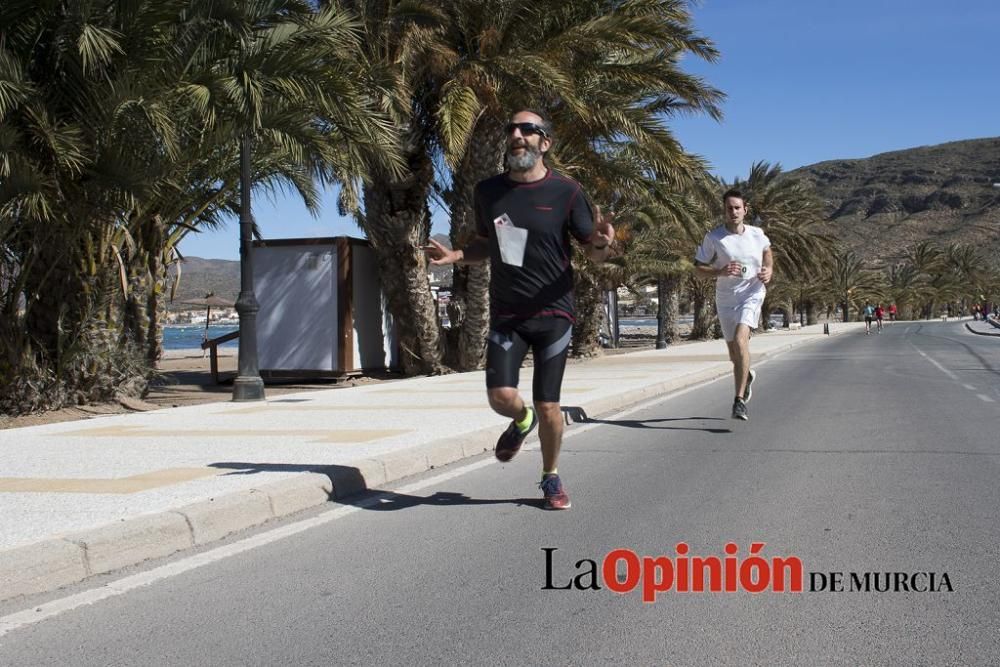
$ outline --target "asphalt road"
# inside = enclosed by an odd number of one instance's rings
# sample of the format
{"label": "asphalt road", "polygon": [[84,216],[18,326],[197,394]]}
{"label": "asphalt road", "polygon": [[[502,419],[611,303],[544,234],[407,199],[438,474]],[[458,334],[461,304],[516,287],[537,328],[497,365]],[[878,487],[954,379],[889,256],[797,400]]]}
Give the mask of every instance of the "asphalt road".
{"label": "asphalt road", "polygon": [[[400,491],[359,500],[340,518],[314,512],[315,527],[0,636],[0,665],[365,665],[827,664],[944,665],[996,664],[1000,653],[1000,492],[996,481],[1000,472],[1000,338],[969,335],[959,323],[923,324],[895,323],[881,335],[852,334],[797,349],[760,366],[748,424],[729,420],[732,389],[728,380],[714,382],[622,416],[599,416],[566,442],[561,468],[574,509],[558,513],[541,511],[536,487],[540,463],[538,451],[524,451],[507,466],[487,463]],[[803,592],[660,592],[650,604],[642,601],[642,584],[625,595],[608,590],[601,568],[605,555],[616,547],[677,562],[676,543],[686,542],[692,555],[725,558],[725,544],[735,542],[744,560],[752,542],[765,542],[762,557],[797,557],[803,565]],[[851,573],[868,573],[934,573],[937,591],[898,591],[878,592],[849,590]],[[811,591],[815,573],[843,572],[842,591]],[[601,589],[556,589],[574,581]],[[924,574],[917,587],[932,586]]]}

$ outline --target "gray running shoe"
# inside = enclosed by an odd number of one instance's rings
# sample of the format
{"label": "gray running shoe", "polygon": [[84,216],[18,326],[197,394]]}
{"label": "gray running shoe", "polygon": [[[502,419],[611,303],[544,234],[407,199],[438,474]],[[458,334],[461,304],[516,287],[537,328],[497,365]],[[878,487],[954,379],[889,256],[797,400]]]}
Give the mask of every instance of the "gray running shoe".
{"label": "gray running shoe", "polygon": [[753,370],[749,370],[746,385],[742,397],[744,402],[749,402],[752,397],[752,385],[754,382],[757,373]]}
{"label": "gray running shoe", "polygon": [[557,474],[543,474],[543,478],[539,486],[543,491],[544,497],[544,509],[551,510],[563,510],[571,508],[571,502]]}
{"label": "gray running shoe", "polygon": [[732,418],[747,421],[749,420],[749,415],[747,406],[745,401],[740,398],[735,398],[732,411]]}
{"label": "gray running shoe", "polygon": [[535,429],[538,423],[538,419],[537,412],[532,408],[531,410],[532,420],[527,430],[522,432],[518,427],[516,421],[512,420],[508,427],[501,435],[495,447],[495,457],[502,462],[508,462],[518,453],[523,443],[530,432]]}

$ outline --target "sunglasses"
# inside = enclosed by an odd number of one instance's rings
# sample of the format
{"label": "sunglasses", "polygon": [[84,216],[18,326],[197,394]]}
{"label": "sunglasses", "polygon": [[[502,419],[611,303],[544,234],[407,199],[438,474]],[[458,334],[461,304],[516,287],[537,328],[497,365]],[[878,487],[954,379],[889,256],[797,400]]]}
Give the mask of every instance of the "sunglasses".
{"label": "sunglasses", "polygon": [[549,137],[547,133],[541,126],[531,122],[512,123],[507,124],[506,130],[509,135],[516,129],[524,136],[538,134],[545,138]]}

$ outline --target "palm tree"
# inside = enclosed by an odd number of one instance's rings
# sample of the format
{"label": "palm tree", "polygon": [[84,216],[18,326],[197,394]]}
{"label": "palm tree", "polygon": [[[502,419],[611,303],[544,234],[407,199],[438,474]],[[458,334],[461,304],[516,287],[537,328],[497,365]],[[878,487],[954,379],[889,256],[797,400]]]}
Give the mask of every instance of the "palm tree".
{"label": "palm tree", "polygon": [[288,184],[314,204],[316,183],[358,179],[380,155],[390,165],[394,133],[372,104],[352,53],[359,45],[359,32],[342,10],[315,11],[308,2],[197,3],[175,0],[137,6],[106,0],[101,3],[6,3],[0,11],[0,24],[13,27],[0,42],[0,163],[13,166],[0,174],[0,243],[15,259],[18,283],[4,307],[27,295],[22,318],[24,343],[3,341],[20,355],[18,363],[33,366],[66,390],[51,391],[49,403],[104,397],[126,385],[141,392],[142,367],[124,349],[154,359],[158,354],[158,320],[166,262],[175,257],[175,243],[183,234],[220,219],[221,212],[235,208],[236,138],[253,131],[257,144],[253,180],[268,188]]}
{"label": "palm tree", "polygon": [[924,318],[930,318],[934,316],[936,305],[942,298],[941,288],[947,286],[944,276],[947,269],[947,256],[933,241],[925,240],[911,247],[907,254],[906,260],[920,276],[922,289],[918,294],[920,298],[920,316]]}
{"label": "palm tree", "polygon": [[866,269],[862,261],[855,253],[848,251],[836,255],[832,268],[826,282],[829,298],[834,303],[839,304],[842,309],[844,322],[850,321],[850,307],[858,309],[866,301],[876,301],[882,298],[885,292],[880,276],[877,272]]}
{"label": "palm tree", "polygon": [[[428,199],[431,180],[451,215],[452,245],[463,246],[474,234],[472,198],[474,184],[502,169],[503,126],[511,111],[538,105],[551,111],[561,140],[559,163],[588,186],[606,175],[588,172],[584,163],[601,166],[600,156],[620,144],[647,151],[659,172],[684,172],[679,146],[665,130],[659,115],[685,111],[718,114],[716,104],[721,94],[680,71],[679,60],[685,53],[711,59],[717,55],[710,43],[692,32],[685,0],[572,1],[540,0],[467,0],[384,2],[357,0],[347,3],[361,16],[366,29],[367,56],[372,64],[383,68],[392,84],[384,102],[404,131],[407,175],[397,179],[375,178],[364,193],[363,227],[377,249],[405,271],[395,283],[406,286],[394,302],[397,319],[411,321],[420,333],[411,335],[413,358],[436,359],[434,310],[429,305],[429,288],[415,277],[424,270],[423,259],[412,250],[425,242],[429,230]],[[480,365],[488,315],[488,265],[454,268],[450,362],[460,369]],[[641,186],[633,181],[627,187],[638,190]],[[650,170],[647,180],[661,174]]]}
{"label": "palm tree", "polygon": [[885,278],[888,290],[887,297],[891,302],[896,304],[901,317],[905,319],[912,317],[913,305],[917,303],[922,303],[924,299],[923,294],[926,288],[924,280],[919,271],[911,264],[903,262],[893,265],[888,268]]}
{"label": "palm tree", "polygon": [[977,301],[982,293],[979,287],[984,284],[983,276],[987,273],[984,259],[976,246],[970,244],[952,243],[945,248],[947,271],[953,276],[953,280],[958,290],[957,298],[959,312],[966,312],[970,302]]}
{"label": "palm tree", "polygon": [[678,328],[680,299],[684,286],[684,278],[691,272],[696,246],[707,227],[704,206],[695,189],[691,188],[679,195],[667,192],[666,188],[652,185],[647,192],[647,203],[631,216],[632,222],[627,228],[629,238],[620,257],[609,260],[622,267],[625,280],[620,281],[635,285],[655,284],[657,288],[658,309],[657,318],[657,348],[679,340]]}

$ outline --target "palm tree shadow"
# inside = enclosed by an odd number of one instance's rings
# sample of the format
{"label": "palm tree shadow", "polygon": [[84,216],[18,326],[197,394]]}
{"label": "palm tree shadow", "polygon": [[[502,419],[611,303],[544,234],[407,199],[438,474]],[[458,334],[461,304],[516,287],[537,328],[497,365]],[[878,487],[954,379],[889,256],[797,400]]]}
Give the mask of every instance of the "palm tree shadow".
{"label": "palm tree shadow", "polygon": [[731,428],[717,428],[674,426],[656,426],[655,424],[671,422],[698,421],[726,421],[718,417],[710,417],[696,416],[680,418],[665,418],[641,420],[605,420],[590,418],[582,407],[566,406],[562,408],[567,425],[571,423],[594,424],[602,424],[627,428],[644,428],[662,430],[700,431],[715,434],[729,434],[733,432]]}

